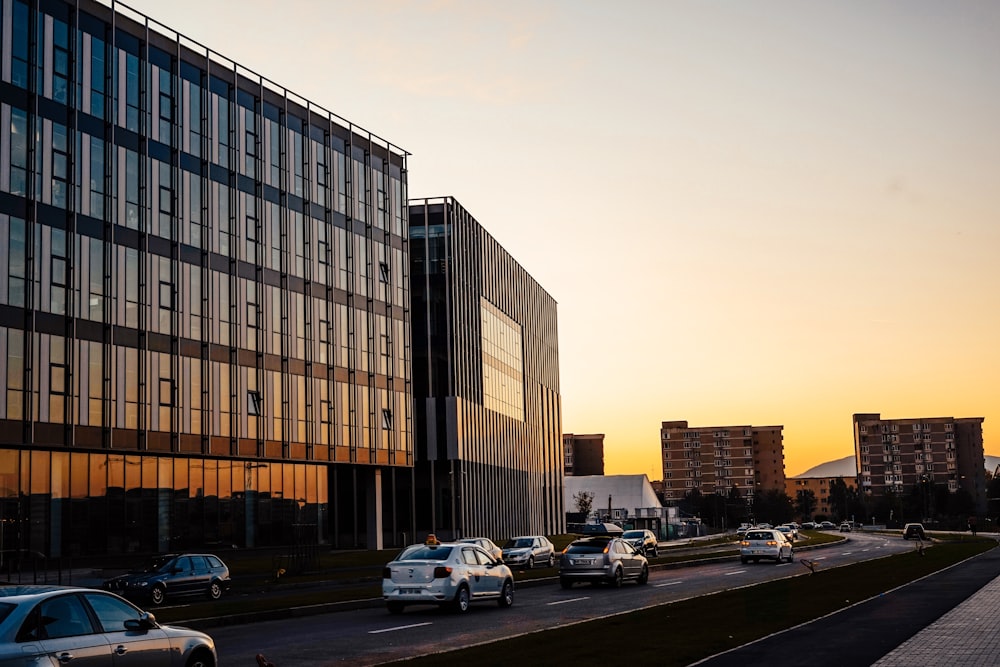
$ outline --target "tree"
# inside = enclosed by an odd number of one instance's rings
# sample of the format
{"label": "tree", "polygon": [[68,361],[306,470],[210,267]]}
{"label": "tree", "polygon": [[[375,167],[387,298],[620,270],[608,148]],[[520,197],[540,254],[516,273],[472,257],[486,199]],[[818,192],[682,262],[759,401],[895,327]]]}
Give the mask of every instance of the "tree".
{"label": "tree", "polygon": [[817,500],[814,492],[810,488],[796,491],[795,508],[796,513],[804,520],[810,519],[817,506]]}
{"label": "tree", "polygon": [[848,488],[844,480],[839,478],[831,481],[829,488],[829,503],[831,514],[839,519],[847,518],[848,514]]}
{"label": "tree", "polygon": [[592,505],[595,493],[587,491],[581,491],[573,495],[573,499],[578,512],[589,516],[592,509]]}
{"label": "tree", "polygon": [[772,489],[755,495],[753,509],[757,521],[766,521],[775,525],[790,522],[793,512],[792,501],[787,494],[780,490]]}

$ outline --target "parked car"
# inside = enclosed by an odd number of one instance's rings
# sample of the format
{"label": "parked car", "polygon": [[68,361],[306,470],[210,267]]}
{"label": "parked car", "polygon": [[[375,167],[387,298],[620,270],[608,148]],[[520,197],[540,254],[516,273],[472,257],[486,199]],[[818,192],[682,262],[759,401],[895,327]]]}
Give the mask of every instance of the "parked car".
{"label": "parked car", "polygon": [[909,539],[913,538],[923,540],[927,538],[922,524],[918,523],[908,523],[904,525],[903,534],[903,539]]}
{"label": "parked car", "polygon": [[836,525],[829,521],[822,521],[819,526],[820,529],[825,530],[831,530],[836,528]]}
{"label": "parked car", "polygon": [[512,567],[516,567],[524,569],[531,569],[538,564],[546,565],[550,567],[555,565],[556,558],[554,546],[547,537],[539,535],[514,537],[507,541],[502,550],[502,557],[504,562]]}
{"label": "parked car", "polygon": [[811,530],[816,528],[817,524],[813,522],[809,521],[802,523],[801,529],[806,530]]}
{"label": "parked car", "polygon": [[383,568],[382,591],[389,613],[401,614],[406,606],[416,604],[430,604],[449,607],[459,613],[467,612],[472,601],[493,600],[502,608],[508,608],[513,604],[514,588],[512,572],[507,565],[496,560],[476,544],[455,542],[410,545]]}
{"label": "parked car", "polygon": [[560,584],[566,590],[578,581],[587,581],[593,584],[605,582],[619,588],[625,580],[633,580],[640,584],[645,584],[648,580],[649,572],[647,558],[628,541],[622,538],[606,536],[581,537],[569,544],[561,553],[559,569]]}
{"label": "parked car", "polygon": [[635,548],[644,554],[647,558],[651,555],[655,557],[658,555],[658,541],[655,535],[652,531],[643,529],[628,530],[623,533],[622,538],[628,542]]}
{"label": "parked car", "polygon": [[469,537],[456,540],[461,543],[471,543],[480,546],[496,560],[502,561],[502,549],[491,540],[487,538],[479,537]]}
{"label": "parked car", "polygon": [[145,568],[106,580],[103,584],[104,589],[130,599],[160,605],[170,598],[185,596],[204,595],[211,599],[218,599],[229,589],[231,582],[229,569],[221,559],[211,554],[168,554],[153,558]]}
{"label": "parked car", "polygon": [[140,609],[118,596],[101,590],[73,587],[38,585],[0,586],[0,665],[11,665],[77,663],[95,667],[121,667],[124,655],[128,664],[156,666],[214,667],[217,663],[216,649],[211,637],[195,630],[158,624],[153,615]]}
{"label": "parked car", "polygon": [[851,532],[852,530],[852,526],[850,522],[842,522],[839,527],[839,532]]}
{"label": "parked car", "polygon": [[757,562],[762,558],[775,560],[778,564],[783,561],[792,562],[794,550],[791,543],[782,532],[776,529],[751,529],[740,543],[740,561],[744,564],[751,560]]}

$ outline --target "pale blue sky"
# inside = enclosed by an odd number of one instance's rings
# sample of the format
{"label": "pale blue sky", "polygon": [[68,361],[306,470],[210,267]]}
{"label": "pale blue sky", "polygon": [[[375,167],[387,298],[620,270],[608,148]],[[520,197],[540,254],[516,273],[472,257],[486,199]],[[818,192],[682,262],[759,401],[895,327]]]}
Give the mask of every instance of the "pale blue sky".
{"label": "pale blue sky", "polygon": [[891,419],[922,416],[985,416],[986,452],[1000,454],[1000,345],[1000,3],[996,2],[554,2],[281,2],[201,0],[136,0],[129,5],[409,151],[410,196],[454,195],[559,302],[561,374],[565,432],[605,432],[607,472],[660,474],[658,438],[659,421],[685,419],[695,425],[784,424],[787,474],[852,453],[851,413],[872,411]]}

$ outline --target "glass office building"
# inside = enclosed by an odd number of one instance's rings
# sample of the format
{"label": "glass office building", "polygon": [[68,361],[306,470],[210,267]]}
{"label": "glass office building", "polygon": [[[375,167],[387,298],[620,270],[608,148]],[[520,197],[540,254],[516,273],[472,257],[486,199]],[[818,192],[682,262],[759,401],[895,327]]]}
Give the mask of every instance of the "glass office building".
{"label": "glass office building", "polygon": [[410,200],[411,263],[412,267],[415,412],[417,529],[445,536],[484,536],[499,540],[522,534],[552,534],[564,532],[562,439],[559,376],[557,311],[556,302],[458,202],[451,198]]}
{"label": "glass office building", "polygon": [[292,544],[373,545],[411,529],[412,455],[406,152],[135,11],[85,0],[0,0],[0,318],[0,540],[3,549],[24,548],[55,556],[178,549],[216,543],[255,546]]}

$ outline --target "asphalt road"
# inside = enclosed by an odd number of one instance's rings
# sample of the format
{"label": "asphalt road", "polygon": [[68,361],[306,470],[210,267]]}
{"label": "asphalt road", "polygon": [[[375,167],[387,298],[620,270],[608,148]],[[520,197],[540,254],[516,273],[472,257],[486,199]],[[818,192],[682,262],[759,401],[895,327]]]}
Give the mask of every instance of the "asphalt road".
{"label": "asphalt road", "polygon": [[565,591],[554,578],[546,584],[517,588],[514,607],[502,610],[494,602],[475,604],[467,615],[461,616],[431,607],[408,608],[402,616],[391,615],[382,607],[217,628],[210,631],[216,642],[221,667],[255,665],[255,654],[262,653],[278,667],[336,665],[349,662],[353,665],[371,665],[534,632],[785,577],[809,575],[809,571],[799,560],[806,557],[824,569],[912,549],[914,544],[896,537],[851,533],[848,542],[797,556],[796,562],[789,564],[758,563],[742,565],[736,557],[725,562],[673,569],[653,569],[648,585],[627,584],[620,589],[580,584]]}

